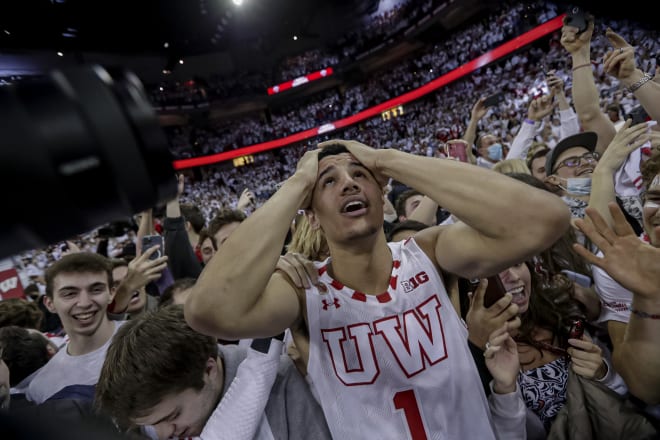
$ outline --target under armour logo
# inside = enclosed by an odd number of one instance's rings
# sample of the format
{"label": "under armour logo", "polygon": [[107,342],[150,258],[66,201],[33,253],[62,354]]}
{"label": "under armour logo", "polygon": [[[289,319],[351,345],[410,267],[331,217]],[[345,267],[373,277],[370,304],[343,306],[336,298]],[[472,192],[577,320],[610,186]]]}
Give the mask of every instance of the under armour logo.
{"label": "under armour logo", "polygon": [[327,300],[323,299],[322,302],[323,306],[323,310],[328,310],[328,307],[333,306],[336,308],[340,308],[340,304],[338,299],[336,298],[334,298],[332,302],[328,302]]}

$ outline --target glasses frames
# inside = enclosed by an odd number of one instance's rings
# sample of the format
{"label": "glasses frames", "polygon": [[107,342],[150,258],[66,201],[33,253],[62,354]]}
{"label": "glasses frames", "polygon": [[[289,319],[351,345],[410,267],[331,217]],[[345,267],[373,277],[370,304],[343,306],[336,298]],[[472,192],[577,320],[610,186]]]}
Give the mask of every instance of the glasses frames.
{"label": "glasses frames", "polygon": [[580,165],[581,162],[584,161],[589,164],[596,163],[600,157],[597,152],[588,152],[580,156],[575,156],[567,158],[561,161],[558,165],[554,170],[554,172],[558,171],[561,167],[565,166],[570,168],[574,168]]}

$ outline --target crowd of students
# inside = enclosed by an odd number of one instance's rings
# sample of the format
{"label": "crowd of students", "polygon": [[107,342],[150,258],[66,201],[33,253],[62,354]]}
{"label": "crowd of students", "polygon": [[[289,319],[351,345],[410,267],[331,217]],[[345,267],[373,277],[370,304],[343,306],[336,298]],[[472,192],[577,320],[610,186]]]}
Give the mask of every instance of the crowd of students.
{"label": "crowd of students", "polygon": [[[660,74],[646,56],[654,50],[645,34],[607,27],[602,42],[594,37],[599,17],[590,17],[586,31],[565,24],[545,56],[530,50],[474,79],[457,83],[453,96],[437,94],[391,124],[374,120],[343,132],[343,136],[261,155],[254,165],[223,171],[215,169],[179,174],[177,197],[101,234],[97,230],[44,250],[18,256],[32,293],[28,300],[0,300],[0,416],[12,416],[26,433],[40,428],[28,423],[41,413],[73,420],[64,429],[74,431],[83,420],[93,419],[99,432],[131,438],[273,439],[458,438],[536,439],[555,438],[657,438],[660,425],[660,132],[653,122],[660,117]],[[537,71],[526,66],[530,59],[552,61],[543,72],[548,89],[542,96],[493,108],[486,106],[486,92],[532,84]],[[144,236],[163,236],[164,248],[143,246]],[[644,121],[634,121],[627,115],[638,104],[648,113]],[[456,123],[446,134],[437,137],[437,123]]]}

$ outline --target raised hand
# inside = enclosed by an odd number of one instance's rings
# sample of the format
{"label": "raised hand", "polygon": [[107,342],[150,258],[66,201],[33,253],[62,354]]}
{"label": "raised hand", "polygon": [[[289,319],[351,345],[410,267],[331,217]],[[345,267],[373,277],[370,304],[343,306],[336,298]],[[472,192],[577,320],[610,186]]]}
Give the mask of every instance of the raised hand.
{"label": "raised hand", "polygon": [[255,199],[255,197],[252,191],[251,191],[247,188],[245,188],[242,193],[237,203],[236,209],[243,211],[244,210],[249,206],[254,203]]}
{"label": "raised hand", "polygon": [[528,118],[534,120],[539,121],[543,119],[547,115],[551,114],[554,108],[557,104],[553,100],[554,93],[551,90],[551,94],[542,96],[536,99],[532,99],[529,105],[528,110]]}
{"label": "raised hand", "polygon": [[565,94],[565,85],[563,79],[556,75],[555,71],[550,71],[546,77],[546,81],[550,90],[553,95]]}
{"label": "raised hand", "polygon": [[484,353],[486,366],[493,377],[493,391],[499,394],[504,394],[514,392],[516,388],[516,381],[520,366],[517,346],[515,342],[508,332],[506,324],[501,326],[491,333],[488,338],[487,347]]}
{"label": "raised hand", "polygon": [[301,255],[301,254],[290,252],[280,257],[276,266],[276,270],[284,273],[298,289],[307,289],[312,285],[319,286],[318,275],[318,271],[314,266],[312,262]]}
{"label": "raised hand", "polygon": [[602,251],[603,256],[599,257],[579,244],[573,244],[575,251],[588,262],[599,267],[604,270],[621,285],[635,294],[650,300],[660,300],[660,249],[645,243],[637,237],[618,205],[612,202],[607,205],[613,220],[613,228],[609,227],[601,215],[594,209],[589,207],[585,209],[586,218],[576,220],[576,226]]}
{"label": "raised hand", "polygon": [[488,110],[488,108],[483,104],[487,97],[485,96],[477,100],[477,101],[473,106],[471,110],[471,116],[472,120],[477,121],[484,117]]}
{"label": "raised hand", "polygon": [[586,334],[580,339],[569,339],[568,343],[573,346],[568,348],[568,353],[571,357],[571,367],[575,373],[580,375],[588,379],[602,379],[607,372],[607,367],[603,361],[602,350],[598,345],[594,344],[590,338]]}
{"label": "raised hand", "polygon": [[372,172],[380,185],[384,187],[388,182],[388,177],[382,174],[379,169],[378,163],[379,151],[382,151],[366,145],[357,141],[337,139],[334,139],[318,144],[321,149],[330,145],[336,144],[343,145],[358,161]]}
{"label": "raised hand", "polygon": [[560,43],[570,54],[574,54],[580,52],[588,57],[590,50],[590,43],[594,29],[594,25],[593,21],[590,21],[586,30],[580,34],[578,34],[578,28],[566,25],[562,26]]}
{"label": "raised hand", "polygon": [[635,150],[651,139],[646,122],[631,126],[631,120],[628,119],[614,137],[598,162],[597,168],[605,170],[608,174],[612,174],[619,169],[629,155]]}
{"label": "raised hand", "polygon": [[140,289],[152,281],[159,280],[162,271],[167,267],[168,257],[165,255],[155,259],[150,259],[151,255],[155,253],[159,248],[158,244],[149,248],[141,255],[130,261],[128,265],[128,272],[122,284],[126,283],[134,290]]}
{"label": "raised hand", "polygon": [[604,71],[620,80],[627,78],[636,70],[636,64],[634,54],[634,47],[629,44],[626,40],[610,28],[606,29],[606,36],[612,45],[613,49],[605,54],[603,58],[603,65]]}
{"label": "raised hand", "polygon": [[316,183],[318,172],[318,155],[321,150],[319,149],[314,149],[306,152],[298,162],[295,175],[301,178],[309,189],[307,196],[299,208],[304,209],[310,207],[313,190]]}
{"label": "raised hand", "polygon": [[487,279],[481,279],[475,293],[470,295],[470,305],[466,317],[466,323],[468,327],[470,342],[483,349],[486,347],[486,343],[492,332],[506,324],[508,331],[516,329],[520,326],[520,319],[518,316],[518,306],[511,302],[512,298],[511,294],[507,294],[496,302],[489,308],[484,307],[484,299],[487,283]]}

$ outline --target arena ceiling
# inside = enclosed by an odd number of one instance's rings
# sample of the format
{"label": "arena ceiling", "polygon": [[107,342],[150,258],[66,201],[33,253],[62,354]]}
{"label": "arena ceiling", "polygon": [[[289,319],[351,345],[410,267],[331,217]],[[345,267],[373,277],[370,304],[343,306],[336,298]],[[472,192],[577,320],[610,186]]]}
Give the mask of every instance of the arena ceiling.
{"label": "arena ceiling", "polygon": [[97,52],[131,54],[161,54],[174,51],[179,56],[197,55],[230,49],[245,44],[285,44],[294,45],[292,35],[298,35],[301,41],[311,38],[321,41],[325,35],[332,35],[334,30],[341,29],[366,12],[378,6],[378,0],[351,1],[347,0],[243,0],[239,7],[231,0],[20,0],[3,3],[0,15],[0,51],[45,50],[68,52]]}
{"label": "arena ceiling", "polygon": [[[112,56],[131,57],[130,63],[124,59],[109,59],[107,63],[130,65],[144,77],[154,81],[164,67],[175,65],[182,58],[197,56],[217,56],[217,65],[231,66],[230,71],[237,71],[246,66],[253,66],[255,58],[262,65],[272,64],[282,57],[332,43],[359,27],[361,17],[378,9],[379,0],[242,0],[242,6],[236,6],[237,0],[11,0],[2,2],[0,13],[0,77],[18,74],[33,74],[68,63],[107,62],[103,59],[91,58],[90,53]],[[608,14],[616,18],[627,17],[643,22],[656,19],[641,2],[629,2],[615,11],[605,2],[577,0],[573,2],[557,1],[563,8],[570,4],[582,4],[599,15]],[[475,0],[434,0],[452,3],[456,17],[461,17],[460,9],[462,4],[473,4]],[[478,4],[494,8],[501,2],[494,0],[481,0]],[[148,66],[133,66],[138,57]],[[193,67],[203,73],[204,61]],[[426,0],[410,0],[421,4]],[[209,64],[209,70],[217,68]]]}

